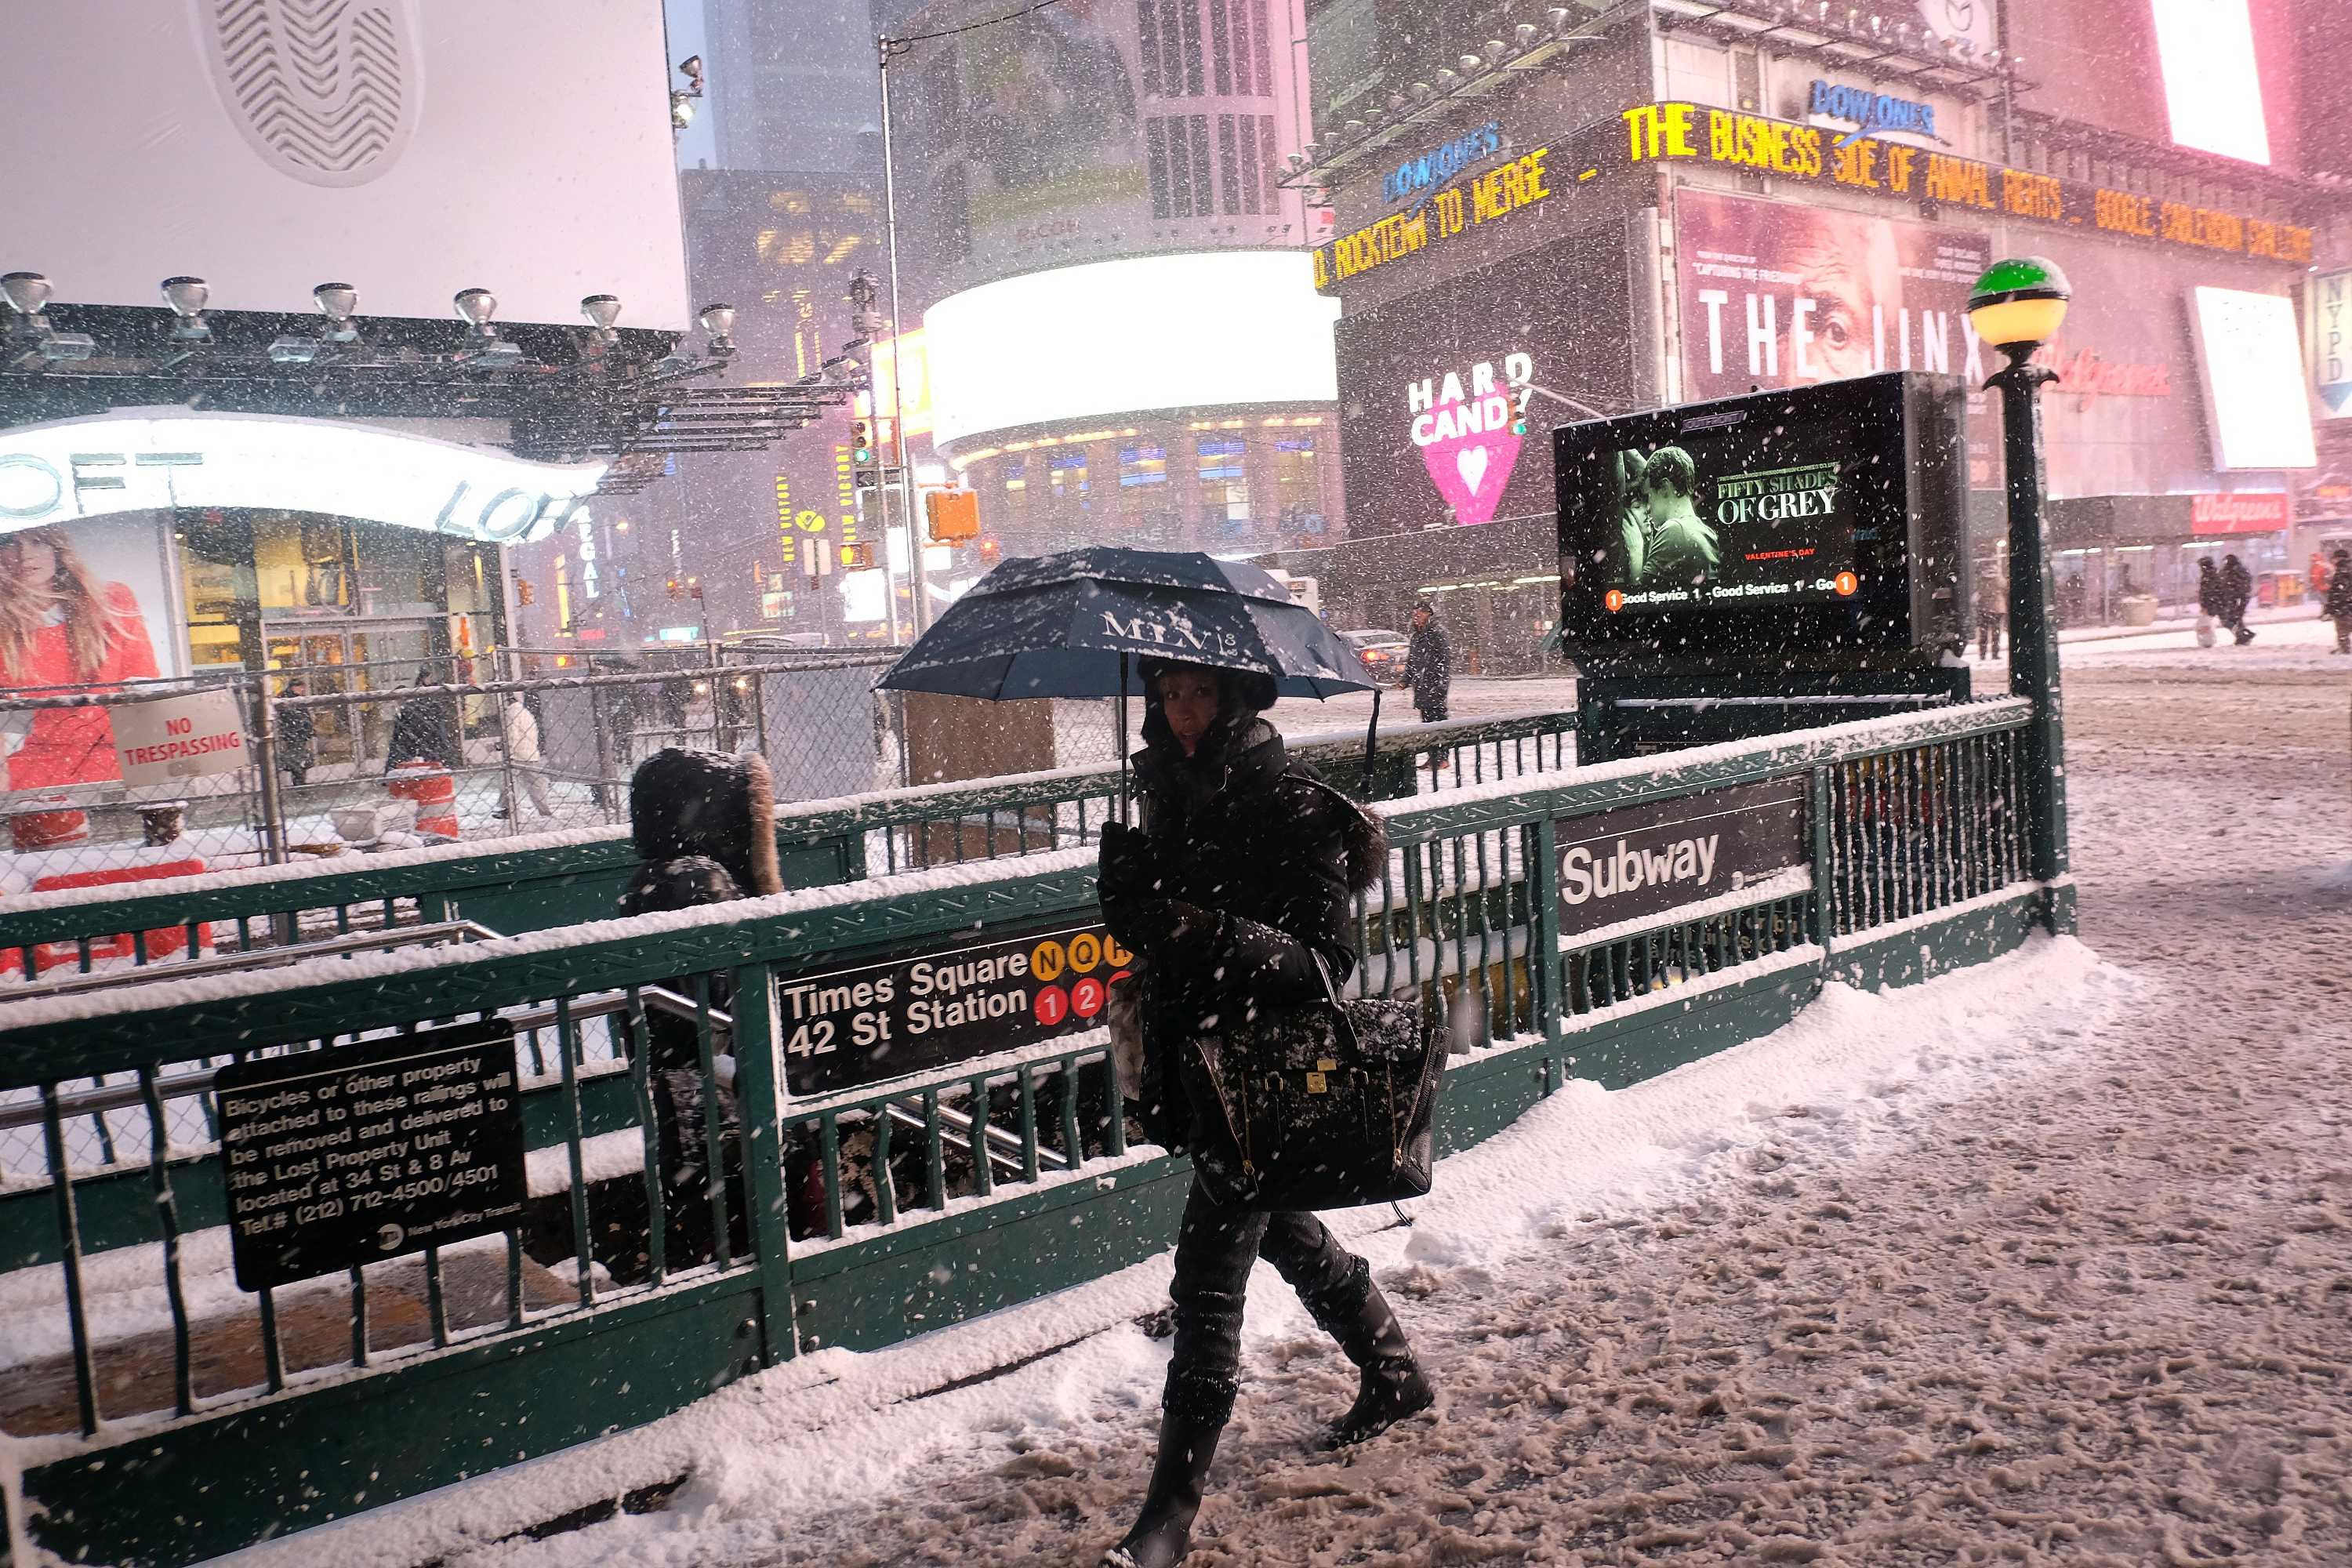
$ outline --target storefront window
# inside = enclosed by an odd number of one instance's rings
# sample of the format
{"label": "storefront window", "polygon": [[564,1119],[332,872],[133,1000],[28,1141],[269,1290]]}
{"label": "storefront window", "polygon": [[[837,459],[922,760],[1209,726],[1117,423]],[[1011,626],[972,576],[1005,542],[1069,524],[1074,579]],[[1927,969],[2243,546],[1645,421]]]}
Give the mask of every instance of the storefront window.
{"label": "storefront window", "polygon": [[1081,451],[1055,455],[1048,458],[1048,514],[1056,532],[1065,533],[1082,527],[1088,520],[1092,506],[1087,456]]}
{"label": "storefront window", "polygon": [[1279,531],[1286,536],[1320,535],[1325,531],[1320,480],[1314,437],[1308,434],[1279,437],[1274,443],[1273,465],[1279,515]]}
{"label": "storefront window", "polygon": [[1244,443],[1237,437],[1202,437],[1196,444],[1202,526],[1205,533],[1234,538],[1248,534],[1251,518],[1244,465]]}

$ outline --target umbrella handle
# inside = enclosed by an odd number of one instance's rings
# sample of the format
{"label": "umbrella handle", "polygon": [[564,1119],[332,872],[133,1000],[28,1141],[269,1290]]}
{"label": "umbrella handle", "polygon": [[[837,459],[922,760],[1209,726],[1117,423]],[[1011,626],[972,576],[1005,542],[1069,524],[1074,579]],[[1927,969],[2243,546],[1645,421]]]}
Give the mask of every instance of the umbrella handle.
{"label": "umbrella handle", "polygon": [[1120,770],[1118,804],[1120,823],[1125,826],[1129,822],[1129,756],[1126,744],[1129,731],[1128,680],[1129,653],[1122,648],[1119,655],[1119,679],[1117,698],[1117,734],[1116,741]]}
{"label": "umbrella handle", "polygon": [[1370,803],[1374,797],[1374,768],[1377,742],[1377,730],[1381,696],[1381,689],[1376,683],[1373,688],[1373,700],[1367,735],[1363,788],[1365,800]]}

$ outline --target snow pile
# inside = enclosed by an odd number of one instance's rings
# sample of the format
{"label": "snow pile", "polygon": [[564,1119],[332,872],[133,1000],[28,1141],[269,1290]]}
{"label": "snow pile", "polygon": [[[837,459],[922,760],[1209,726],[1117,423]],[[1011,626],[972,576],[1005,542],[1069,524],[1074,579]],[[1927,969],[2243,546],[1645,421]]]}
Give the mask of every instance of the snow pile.
{"label": "snow pile", "polygon": [[[371,1568],[446,1555],[463,1564],[1013,1562],[1114,1536],[1140,1486],[1166,1351],[1127,1322],[1164,1298],[1165,1258],[1107,1279],[874,1355],[824,1352],[739,1385],[666,1421],[255,1552],[254,1559]],[[1576,1081],[1502,1135],[1448,1161],[1408,1231],[1381,1209],[1332,1216],[1371,1259],[1449,1387],[1445,1444],[1466,1451],[1508,1445],[1489,1420],[1553,1396],[1576,1408],[1614,1398],[1558,1326],[1538,1330],[1532,1311],[1562,1269],[1588,1281],[1590,1255],[1648,1234],[1662,1211],[1727,1203],[1789,1161],[1860,1162],[1913,1137],[1931,1110],[2064,1056],[2079,1034],[2099,1028],[2139,988],[2067,940],[1911,990],[1874,996],[1833,984],[1790,1028],[1615,1094]],[[1370,1489],[1380,1507],[1441,1517],[1460,1487],[1457,1464],[1397,1461],[1426,1440],[1364,1451],[1379,1479],[1300,1450],[1312,1424],[1343,1407],[1351,1374],[1268,1268],[1253,1279],[1244,1396],[1220,1473],[1252,1471],[1251,1489],[1211,1503],[1204,1545],[1268,1510]],[[541,1542],[481,1545],[554,1513],[682,1476],[691,1478],[665,1510]],[[1769,1202],[1776,1225],[1820,1226],[1826,1204]],[[1035,1357],[1003,1375],[932,1394],[926,1392]],[[1259,1561],[1231,1539],[1208,1562]]]}

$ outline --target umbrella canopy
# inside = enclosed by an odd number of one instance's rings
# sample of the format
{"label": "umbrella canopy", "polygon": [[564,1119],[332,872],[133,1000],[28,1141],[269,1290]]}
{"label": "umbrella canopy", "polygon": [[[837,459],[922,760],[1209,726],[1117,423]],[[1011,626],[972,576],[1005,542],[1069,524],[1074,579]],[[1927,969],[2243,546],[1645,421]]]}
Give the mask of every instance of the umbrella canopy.
{"label": "umbrella canopy", "polygon": [[1172,588],[1204,593],[1232,593],[1285,605],[1295,603],[1286,586],[1264,569],[1246,562],[1223,561],[1201,552],[1160,552],[1112,546],[1089,546],[1046,555],[1007,559],[967,592],[966,597],[1020,592],[1044,586],[1088,581]]}
{"label": "umbrella canopy", "polygon": [[1202,553],[1092,547],[1049,556],[1007,560],[947,609],[877,683],[882,688],[1005,700],[1047,698],[1092,699],[1142,693],[1139,659],[1155,658],[1269,675],[1282,695],[1320,698],[1373,687],[1345,643],[1267,573],[1245,563],[1219,562]]}

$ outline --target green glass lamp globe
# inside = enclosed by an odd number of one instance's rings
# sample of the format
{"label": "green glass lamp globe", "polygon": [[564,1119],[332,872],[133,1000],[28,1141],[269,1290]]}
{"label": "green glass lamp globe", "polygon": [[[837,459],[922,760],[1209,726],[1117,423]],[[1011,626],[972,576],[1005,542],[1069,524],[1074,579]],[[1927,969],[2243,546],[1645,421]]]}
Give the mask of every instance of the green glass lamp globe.
{"label": "green glass lamp globe", "polygon": [[2071,290],[2064,274],[2055,262],[2041,257],[2025,257],[1997,261],[1982,274],[1971,289],[1967,311],[1980,340],[2002,350],[2029,350],[2053,339],[2066,315]]}

